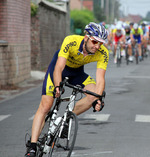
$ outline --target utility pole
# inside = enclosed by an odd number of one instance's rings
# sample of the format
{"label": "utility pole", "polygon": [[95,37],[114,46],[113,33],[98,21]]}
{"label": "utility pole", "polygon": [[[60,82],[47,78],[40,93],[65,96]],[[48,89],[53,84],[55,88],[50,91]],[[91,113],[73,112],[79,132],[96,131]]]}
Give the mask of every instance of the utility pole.
{"label": "utility pole", "polygon": [[109,0],[105,0],[106,2],[106,6],[105,10],[106,16],[106,22],[109,23]]}
{"label": "utility pole", "polygon": [[83,0],[81,0],[81,11],[83,8]]}
{"label": "utility pole", "polygon": [[101,0],[101,8],[104,9],[104,0]]}
{"label": "utility pole", "polygon": [[114,18],[115,6],[115,1],[117,0],[113,0],[112,3],[112,7],[111,11],[112,9],[111,14],[111,22],[114,22]]}

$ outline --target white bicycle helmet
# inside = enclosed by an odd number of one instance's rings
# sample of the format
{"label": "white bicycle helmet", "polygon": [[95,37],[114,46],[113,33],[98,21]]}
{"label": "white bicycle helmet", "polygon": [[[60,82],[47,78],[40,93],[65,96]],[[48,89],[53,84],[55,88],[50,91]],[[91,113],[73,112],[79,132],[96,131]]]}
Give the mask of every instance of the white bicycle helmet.
{"label": "white bicycle helmet", "polygon": [[134,29],[138,29],[138,24],[136,23],[134,23],[133,27]]}
{"label": "white bicycle helmet", "polygon": [[121,30],[122,28],[122,26],[119,22],[116,26],[117,31],[118,30]]}
{"label": "white bicycle helmet", "polygon": [[89,24],[85,26],[85,28],[84,32],[88,35],[93,36],[97,41],[101,42],[106,43],[108,34],[107,31],[103,25],[94,23],[95,22],[90,22]]}

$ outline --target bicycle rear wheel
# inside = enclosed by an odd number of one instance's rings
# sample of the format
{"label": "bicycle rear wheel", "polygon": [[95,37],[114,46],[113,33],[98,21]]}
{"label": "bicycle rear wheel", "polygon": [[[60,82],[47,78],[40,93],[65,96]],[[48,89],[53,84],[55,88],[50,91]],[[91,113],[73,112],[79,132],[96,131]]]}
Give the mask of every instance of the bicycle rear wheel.
{"label": "bicycle rear wheel", "polygon": [[[78,126],[78,122],[77,117],[74,113],[69,111],[68,114],[67,119],[69,120],[67,120],[69,125],[68,128],[67,138],[62,137],[62,134],[59,138],[59,134],[60,128],[54,138],[53,142],[52,143],[52,148],[48,157],[70,157],[73,150],[77,134]],[[63,131],[62,132],[63,134]]]}

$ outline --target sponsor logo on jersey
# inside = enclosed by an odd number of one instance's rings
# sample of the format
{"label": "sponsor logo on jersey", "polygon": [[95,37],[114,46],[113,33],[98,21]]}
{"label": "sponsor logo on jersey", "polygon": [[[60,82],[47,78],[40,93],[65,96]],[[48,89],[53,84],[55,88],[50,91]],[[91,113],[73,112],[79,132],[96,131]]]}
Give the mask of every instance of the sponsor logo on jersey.
{"label": "sponsor logo on jersey", "polygon": [[78,42],[74,41],[72,42],[71,42],[65,46],[64,51],[63,49],[64,53],[67,53],[70,47],[75,46],[78,44],[76,43]]}

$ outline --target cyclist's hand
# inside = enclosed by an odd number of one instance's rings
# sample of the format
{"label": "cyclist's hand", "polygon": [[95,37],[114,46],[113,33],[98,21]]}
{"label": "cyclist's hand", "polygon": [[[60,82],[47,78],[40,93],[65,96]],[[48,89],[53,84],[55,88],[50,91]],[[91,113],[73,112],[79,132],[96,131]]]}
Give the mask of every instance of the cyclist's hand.
{"label": "cyclist's hand", "polygon": [[96,111],[100,111],[101,104],[100,100],[98,100],[96,105],[95,108]]}
{"label": "cyclist's hand", "polygon": [[60,87],[58,86],[56,86],[53,93],[53,97],[56,98],[60,96]]}
{"label": "cyclist's hand", "polygon": [[99,100],[98,98],[97,100],[95,100],[92,104],[93,108],[93,112],[100,111],[102,110],[104,106],[104,102]]}
{"label": "cyclist's hand", "polygon": [[55,96],[56,98],[60,96],[60,92],[59,88],[60,87],[56,88],[56,92]]}

